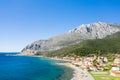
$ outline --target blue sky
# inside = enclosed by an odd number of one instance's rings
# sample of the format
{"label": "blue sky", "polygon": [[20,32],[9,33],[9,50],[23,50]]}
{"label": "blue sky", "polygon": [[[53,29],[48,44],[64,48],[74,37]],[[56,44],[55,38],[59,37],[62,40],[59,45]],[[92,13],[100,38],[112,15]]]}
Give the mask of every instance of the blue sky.
{"label": "blue sky", "polygon": [[119,23],[120,25],[120,0],[0,0],[0,52],[5,51],[19,51],[28,44],[32,43],[34,41],[41,39],[47,39],[53,36],[63,33],[67,32],[67,31],[76,27],[82,24],[92,23],[100,21],[112,23]]}

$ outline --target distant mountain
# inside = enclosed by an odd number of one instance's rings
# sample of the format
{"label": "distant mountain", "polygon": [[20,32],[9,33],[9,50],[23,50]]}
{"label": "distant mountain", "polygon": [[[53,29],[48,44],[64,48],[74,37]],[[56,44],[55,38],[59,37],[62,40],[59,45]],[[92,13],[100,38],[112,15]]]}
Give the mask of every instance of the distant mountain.
{"label": "distant mountain", "polygon": [[101,39],[106,37],[107,36],[117,32],[120,31],[120,25],[118,24],[111,24],[103,22],[95,22],[97,23],[89,24],[84,24],[74,29],[70,30],[66,33],[62,34],[52,37],[47,40],[42,40],[36,41],[31,44],[27,45],[21,52],[21,55],[33,55],[37,52],[41,52],[52,51],[60,49],[64,47],[66,47],[70,45],[72,45],[76,43],[78,43],[85,40],[94,39]]}

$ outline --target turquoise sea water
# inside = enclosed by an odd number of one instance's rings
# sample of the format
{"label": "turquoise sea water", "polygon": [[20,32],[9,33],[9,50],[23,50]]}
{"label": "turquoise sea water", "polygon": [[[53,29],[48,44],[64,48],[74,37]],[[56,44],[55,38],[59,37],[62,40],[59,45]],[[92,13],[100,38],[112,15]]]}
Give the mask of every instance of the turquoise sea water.
{"label": "turquoise sea water", "polygon": [[4,56],[7,54],[0,53],[0,80],[70,80],[72,76],[73,70],[69,68],[63,66],[59,66],[54,63],[62,62],[64,61],[58,61],[42,58],[38,57],[34,57],[20,56]]}

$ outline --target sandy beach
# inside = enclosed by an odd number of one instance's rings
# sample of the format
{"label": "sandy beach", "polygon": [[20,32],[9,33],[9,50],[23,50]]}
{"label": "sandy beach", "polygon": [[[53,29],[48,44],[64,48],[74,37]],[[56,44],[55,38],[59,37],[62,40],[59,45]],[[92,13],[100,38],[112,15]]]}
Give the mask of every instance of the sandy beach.
{"label": "sandy beach", "polygon": [[85,70],[80,69],[80,68],[75,66],[70,63],[58,63],[58,65],[63,65],[71,68],[75,70],[74,71],[73,78],[70,80],[94,80],[94,78]]}

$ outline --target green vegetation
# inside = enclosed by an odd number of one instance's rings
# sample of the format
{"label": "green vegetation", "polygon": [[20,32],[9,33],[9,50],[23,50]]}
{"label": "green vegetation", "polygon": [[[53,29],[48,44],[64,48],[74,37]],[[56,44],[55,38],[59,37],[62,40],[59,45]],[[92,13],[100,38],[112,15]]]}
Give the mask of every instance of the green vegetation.
{"label": "green vegetation", "polygon": [[[56,56],[60,57],[69,56],[74,56],[72,57],[77,56],[90,56],[94,54],[98,56],[103,55],[101,56],[115,54],[119,54],[120,52],[120,32],[116,33],[103,39],[87,40],[77,44],[66,47],[52,52],[47,53],[47,56]],[[115,58],[112,56],[108,56],[111,58],[109,58],[111,61]]]}
{"label": "green vegetation", "polygon": [[[100,71],[100,74],[95,74],[94,72],[90,72],[90,73],[94,78],[96,80],[120,80],[120,77],[114,77],[109,74],[109,72],[103,72],[101,73]],[[99,73],[99,72],[98,71],[98,73]]]}
{"label": "green vegetation", "polygon": [[97,66],[97,61],[95,59],[93,62],[93,66]]}
{"label": "green vegetation", "polygon": [[115,53],[119,54],[120,52],[120,38],[111,38],[109,39],[104,39],[92,40],[88,40],[78,44],[67,47],[53,52],[52,51],[51,56],[64,56],[69,55],[70,56],[74,55],[81,56],[90,56],[92,54],[101,55]]}
{"label": "green vegetation", "polygon": [[112,66],[113,65],[109,64],[105,66],[103,70],[104,71],[110,71],[112,67]]}
{"label": "green vegetation", "polygon": [[120,32],[117,32],[112,35],[107,36],[106,38],[119,38],[120,36]]}

